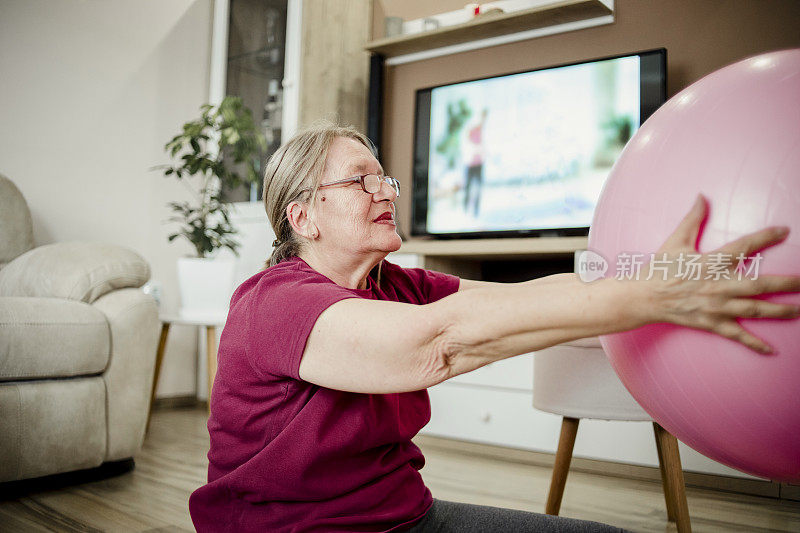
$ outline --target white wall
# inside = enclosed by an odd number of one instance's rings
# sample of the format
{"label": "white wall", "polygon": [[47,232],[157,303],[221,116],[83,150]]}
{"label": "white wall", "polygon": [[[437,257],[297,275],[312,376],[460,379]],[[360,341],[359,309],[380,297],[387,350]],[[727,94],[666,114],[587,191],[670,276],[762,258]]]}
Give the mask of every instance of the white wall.
{"label": "white wall", "polygon": [[[33,216],[35,244],[39,245],[59,241],[80,240],[112,242],[135,249],[151,263],[153,278],[164,284],[163,310],[174,313],[178,306],[175,259],[192,251],[189,244],[165,241],[171,227],[162,223],[169,215],[166,202],[187,197],[185,186],[147,169],[167,161],[163,146],[186,121],[193,119],[208,96],[208,85],[212,0],[0,0],[0,172],[14,181],[28,201]],[[175,326],[171,332],[158,392],[160,397],[195,393],[196,334],[193,328]]]}

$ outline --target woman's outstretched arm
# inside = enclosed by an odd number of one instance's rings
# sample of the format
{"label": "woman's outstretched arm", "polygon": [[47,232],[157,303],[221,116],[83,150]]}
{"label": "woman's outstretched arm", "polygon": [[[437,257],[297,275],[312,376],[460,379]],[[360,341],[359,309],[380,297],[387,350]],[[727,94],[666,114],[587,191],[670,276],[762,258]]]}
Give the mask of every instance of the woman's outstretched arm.
{"label": "woman's outstretched arm", "polygon": [[[573,274],[561,274],[529,282],[475,288],[460,291],[431,304],[419,306],[404,303],[351,299],[336,302],[320,315],[308,339],[300,365],[300,377],[324,387],[355,392],[384,393],[419,390],[501,359],[542,349],[571,340],[632,329],[651,323],[671,323],[712,332],[761,351],[769,347],[740,326],[736,318],[797,318],[797,307],[753,298],[768,293],[800,292],[800,276],[761,276],[757,279],[705,279],[705,269],[697,279],[653,276],[650,280],[617,280],[611,277],[586,284]],[[674,259],[679,253],[696,252],[697,235],[707,206],[697,203],[656,255]],[[725,253],[735,257],[741,252],[748,256],[782,241],[787,236],[774,227],[747,235],[703,256],[703,266],[712,254]]]}
{"label": "woman's outstretched arm", "polygon": [[435,314],[441,318],[444,330],[437,337],[437,351],[441,357],[439,372],[446,379],[475,369],[498,360],[539,350],[572,340],[633,329],[647,323],[654,316],[647,312],[647,294],[643,291],[638,291],[633,282],[624,282],[610,278],[588,283],[582,282],[574,273],[551,276],[547,283],[533,284],[529,282],[508,284],[498,287],[479,288],[456,293],[430,305]]}
{"label": "woman's outstretched arm", "polygon": [[299,368],[300,378],[324,387],[355,392],[386,393],[419,390],[501,359],[541,349],[569,340],[636,327],[640,322],[632,308],[625,307],[634,297],[629,286],[612,279],[583,283],[571,274],[564,274],[545,284],[513,283],[460,291],[431,304],[419,305],[353,298],[340,301],[332,305],[319,316],[308,339]]}

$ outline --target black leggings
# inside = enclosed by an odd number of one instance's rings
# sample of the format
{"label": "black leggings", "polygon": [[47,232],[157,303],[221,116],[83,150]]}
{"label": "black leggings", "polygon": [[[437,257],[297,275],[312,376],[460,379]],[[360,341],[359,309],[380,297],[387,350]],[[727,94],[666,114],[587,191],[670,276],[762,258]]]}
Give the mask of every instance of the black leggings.
{"label": "black leggings", "polygon": [[432,506],[420,522],[408,531],[412,533],[460,533],[509,532],[507,533],[528,532],[588,533],[593,532],[624,532],[625,530],[597,522],[567,518],[518,510],[440,500],[434,498]]}
{"label": "black leggings", "polygon": [[483,176],[483,165],[467,166],[466,175],[466,180],[464,200],[464,210],[468,211],[471,202],[473,206],[472,209],[474,215],[478,217],[481,195],[481,187]]}

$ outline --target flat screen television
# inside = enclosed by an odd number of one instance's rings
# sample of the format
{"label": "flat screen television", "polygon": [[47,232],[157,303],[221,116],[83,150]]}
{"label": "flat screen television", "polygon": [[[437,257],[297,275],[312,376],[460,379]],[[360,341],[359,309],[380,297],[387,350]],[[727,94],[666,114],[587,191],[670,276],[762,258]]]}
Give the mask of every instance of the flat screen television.
{"label": "flat screen television", "polygon": [[659,49],[421,89],[416,92],[416,104],[411,235],[443,238],[587,235],[600,192],[613,164],[634,132],[666,99],[666,49]]}

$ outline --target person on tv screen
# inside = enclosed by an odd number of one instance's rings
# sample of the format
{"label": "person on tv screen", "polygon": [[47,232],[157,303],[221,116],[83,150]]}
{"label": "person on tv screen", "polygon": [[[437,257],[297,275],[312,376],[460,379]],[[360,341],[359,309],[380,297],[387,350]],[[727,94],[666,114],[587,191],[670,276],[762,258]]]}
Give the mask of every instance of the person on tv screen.
{"label": "person on tv screen", "polygon": [[485,159],[484,134],[484,128],[488,112],[488,110],[484,108],[481,113],[478,122],[469,129],[467,136],[467,145],[466,149],[467,161],[465,181],[464,208],[465,212],[470,212],[470,203],[472,214],[478,218],[481,197],[481,193],[483,178],[483,168]]}
{"label": "person on tv screen", "polygon": [[[198,532],[362,531],[559,532],[615,531],[619,529],[599,523],[504,508],[462,503],[435,498],[419,474],[426,460],[412,439],[430,419],[429,387],[497,361],[580,338],[628,330],[651,323],[666,322],[712,331],[760,351],[765,345],[740,327],[735,316],[747,309],[751,316],[788,318],[793,308],[757,299],[762,292],[800,291],[800,277],[767,276],[731,283],[700,279],[637,280],[606,278],[588,283],[569,273],[509,284],[475,281],[421,268],[403,268],[385,259],[402,245],[396,230],[395,200],[401,192],[399,181],[386,175],[365,137],[354,129],[326,124],[300,132],[276,151],[265,168],[263,201],[276,238],[267,267],[242,283],[234,292],[219,346],[217,371],[210,400],[208,482],[190,495],[189,508]],[[671,257],[693,245],[706,207],[698,202],[661,249]],[[762,249],[781,240],[772,227],[726,245],[730,252]]]}

